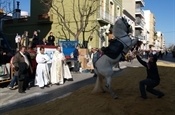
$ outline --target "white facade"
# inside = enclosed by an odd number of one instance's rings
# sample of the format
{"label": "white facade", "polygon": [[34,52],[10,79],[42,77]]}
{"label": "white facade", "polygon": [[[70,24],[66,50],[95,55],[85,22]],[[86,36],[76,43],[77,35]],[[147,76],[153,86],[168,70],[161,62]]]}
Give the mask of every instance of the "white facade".
{"label": "white facade", "polygon": [[151,11],[149,10],[144,10],[145,23],[145,29],[149,31],[150,29],[150,21],[151,23],[150,18]]}
{"label": "white facade", "polygon": [[144,28],[144,32],[145,38],[144,36],[143,44],[141,48],[141,49],[145,50],[149,50],[150,38],[151,40],[150,31],[150,24],[151,22],[150,17],[151,11],[149,10],[144,10],[144,17],[145,23]]}
{"label": "white facade", "polygon": [[143,34],[145,22],[144,19],[144,14],[143,9],[145,5],[144,0],[135,0],[135,20],[136,18],[135,23],[135,36],[141,40],[145,39],[144,38],[144,35]]}
{"label": "white facade", "polygon": [[156,50],[164,50],[165,48],[165,42],[164,37],[162,33],[163,32],[157,31],[157,37],[155,46]]}
{"label": "white facade", "polygon": [[152,49],[155,50],[163,50],[165,46],[164,44],[165,44],[164,38],[162,32],[158,31],[156,33],[155,26],[155,21],[154,14],[149,10],[144,10],[145,24],[144,32],[145,36],[144,43],[144,50],[149,50],[150,45]]}

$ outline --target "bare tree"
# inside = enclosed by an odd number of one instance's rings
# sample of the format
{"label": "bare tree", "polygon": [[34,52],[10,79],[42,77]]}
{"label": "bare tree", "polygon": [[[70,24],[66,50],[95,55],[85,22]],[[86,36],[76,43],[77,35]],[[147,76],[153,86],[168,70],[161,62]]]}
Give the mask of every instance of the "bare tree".
{"label": "bare tree", "polygon": [[[57,15],[58,22],[58,26],[60,27],[62,32],[59,33],[66,38],[70,38],[70,36],[73,36],[75,40],[79,40],[79,37],[82,32],[88,32],[91,34],[88,36],[91,36],[97,27],[97,24],[92,25],[94,26],[88,27],[88,24],[91,21],[96,21],[94,20],[90,20],[90,16],[91,18],[97,11],[99,7],[98,0],[68,0],[70,1],[69,3],[70,7],[68,7],[64,0],[40,0],[47,8],[51,9],[52,13],[53,13],[56,15]],[[82,39],[85,40],[85,38]],[[71,10],[68,10],[69,9]],[[87,29],[88,28],[88,31]]]}
{"label": "bare tree", "polygon": [[13,11],[12,8],[12,0],[0,0],[0,10],[1,8],[4,12],[5,13],[11,13]]}
{"label": "bare tree", "polygon": [[4,18],[4,17],[10,13],[13,13],[12,4],[12,0],[0,0],[0,7],[1,13],[2,13],[4,14],[0,16],[0,19]]}

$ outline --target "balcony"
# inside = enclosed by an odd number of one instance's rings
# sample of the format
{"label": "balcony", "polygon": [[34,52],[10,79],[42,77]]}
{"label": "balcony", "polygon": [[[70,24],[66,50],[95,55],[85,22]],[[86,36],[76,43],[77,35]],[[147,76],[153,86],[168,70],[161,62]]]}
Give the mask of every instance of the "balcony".
{"label": "balcony", "polygon": [[100,9],[97,14],[97,20],[100,21],[107,23],[114,24],[115,18],[115,17],[104,11]]}
{"label": "balcony", "polygon": [[149,43],[150,42],[144,39],[140,40],[142,41],[144,45]]}
{"label": "balcony", "polygon": [[135,15],[139,15],[144,18],[144,11],[140,8],[136,8],[135,13]]}
{"label": "balcony", "polygon": [[42,15],[38,15],[38,23],[52,23],[53,21],[53,15],[50,15],[50,16],[47,14],[40,14]]}
{"label": "balcony", "polygon": [[136,3],[139,3],[143,8],[145,5],[144,0],[135,0]]}
{"label": "balcony", "polygon": [[143,43],[145,41],[146,43],[146,40],[144,40],[144,36],[142,35],[138,35],[135,37],[139,38],[139,41],[140,39]]}
{"label": "balcony", "polygon": [[135,28],[138,29],[144,30],[144,21],[142,20],[138,21],[136,20],[135,24]]}

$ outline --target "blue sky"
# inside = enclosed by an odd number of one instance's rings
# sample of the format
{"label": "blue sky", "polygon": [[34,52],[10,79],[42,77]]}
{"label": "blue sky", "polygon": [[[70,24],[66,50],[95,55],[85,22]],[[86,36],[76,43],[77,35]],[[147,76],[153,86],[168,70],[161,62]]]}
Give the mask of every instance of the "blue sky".
{"label": "blue sky", "polygon": [[19,6],[21,10],[26,11],[28,11],[30,14],[30,0],[15,0],[20,2],[20,6]]}
{"label": "blue sky", "polygon": [[165,38],[166,47],[167,46],[174,44],[175,46],[175,0],[144,0],[145,4],[145,7],[142,9],[149,10],[154,14],[156,21],[156,31],[161,31],[163,34]]}
{"label": "blue sky", "polygon": [[[144,0],[145,4],[145,7],[142,9],[149,10],[154,14],[156,21],[156,31],[161,31],[163,34],[165,38],[166,47],[167,46],[174,44],[175,46],[175,0]],[[20,8],[25,11],[30,11],[30,0],[17,0],[20,1]]]}

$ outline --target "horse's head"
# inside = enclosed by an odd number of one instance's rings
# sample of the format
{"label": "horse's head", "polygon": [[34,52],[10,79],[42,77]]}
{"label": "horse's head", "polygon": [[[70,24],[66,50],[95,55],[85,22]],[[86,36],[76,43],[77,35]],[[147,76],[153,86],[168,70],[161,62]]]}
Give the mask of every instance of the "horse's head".
{"label": "horse's head", "polygon": [[117,18],[114,25],[113,30],[113,34],[115,37],[120,39],[122,36],[129,35],[127,34],[134,32],[132,30],[132,26],[128,23],[127,19],[123,17],[117,17]]}
{"label": "horse's head", "polygon": [[139,41],[138,38],[135,38],[131,36],[131,35],[133,31],[132,32],[132,27],[128,22],[126,18],[122,17],[118,17],[115,22],[115,23],[113,27],[113,33],[114,37],[120,41],[124,46],[123,52],[124,52],[126,53],[137,45]]}

